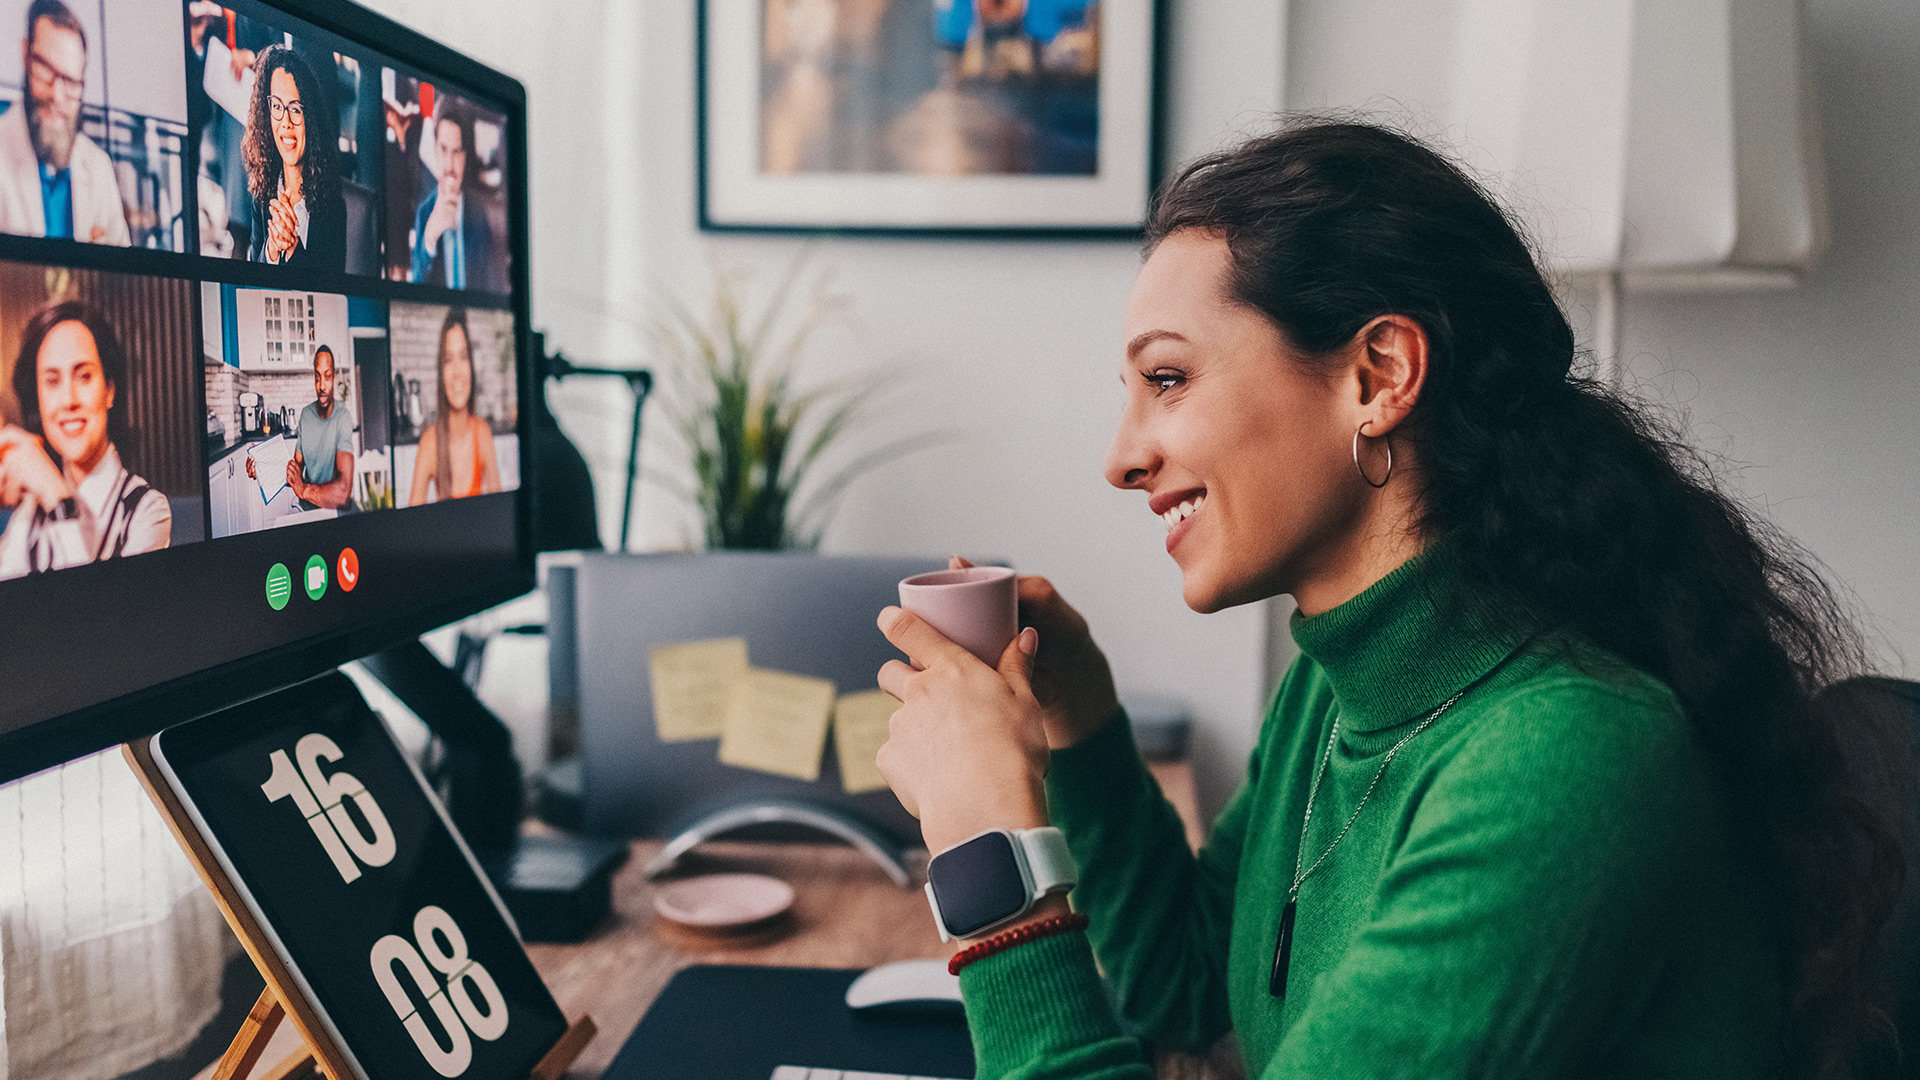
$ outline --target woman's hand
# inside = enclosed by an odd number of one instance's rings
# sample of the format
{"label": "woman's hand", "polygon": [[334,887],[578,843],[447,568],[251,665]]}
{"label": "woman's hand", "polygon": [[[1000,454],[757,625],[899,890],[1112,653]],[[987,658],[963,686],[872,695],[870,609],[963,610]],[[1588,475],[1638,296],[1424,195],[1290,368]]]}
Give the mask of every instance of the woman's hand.
{"label": "woman's hand", "polygon": [[[1032,665],[1032,690],[1043,709],[1050,749],[1065,749],[1089,737],[1115,715],[1119,705],[1109,664],[1091,636],[1086,620],[1061,597],[1045,577],[1020,575],[1017,579],[1020,625],[1035,627],[1043,643]],[[974,564],[957,555],[949,558],[949,569],[966,568]]]}
{"label": "woman's hand", "polygon": [[1047,824],[1043,781],[1049,754],[1042,710],[1029,687],[1029,670],[1038,639],[1034,629],[1023,629],[1004,651],[997,670],[989,667],[914,614],[890,605],[879,614],[879,628],[921,671],[899,660],[889,661],[879,672],[878,685],[903,703],[891,718],[889,741],[878,751],[877,766],[906,809],[920,820],[928,851],[937,853],[985,830],[1034,828]]}
{"label": "woman's hand", "polygon": [[297,243],[297,217],[285,193],[280,193],[269,204],[268,238],[265,247],[265,252],[268,262],[282,262],[292,251]]}
{"label": "woman's hand", "polygon": [[0,505],[18,506],[26,495],[31,494],[38,505],[45,507],[54,506],[74,495],[59,467],[54,464],[39,438],[18,426],[0,427]]}

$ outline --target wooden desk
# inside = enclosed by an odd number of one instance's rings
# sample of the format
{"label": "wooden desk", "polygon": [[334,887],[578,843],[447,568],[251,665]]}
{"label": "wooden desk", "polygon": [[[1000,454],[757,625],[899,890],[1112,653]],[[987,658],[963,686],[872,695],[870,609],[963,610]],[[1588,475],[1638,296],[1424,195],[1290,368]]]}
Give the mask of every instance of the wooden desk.
{"label": "wooden desk", "polygon": [[[923,890],[896,887],[876,866],[851,848],[825,845],[716,842],[705,845],[682,861],[694,872],[746,871],[770,874],[793,884],[797,897],[787,925],[778,936],[738,942],[719,942],[663,927],[652,913],[652,887],[640,870],[662,845],[661,841],[635,841],[632,856],[613,881],[613,921],[589,941],[576,945],[528,945],[527,951],[568,1017],[590,1012],[601,1030],[567,1074],[575,1080],[598,1079],[663,986],[680,969],[701,962],[830,967],[867,967],[896,960],[949,955],[934,929]],[[1160,1062],[1160,1075],[1171,1080],[1219,1080],[1238,1075],[1235,1056],[1218,1048],[1205,1059],[1170,1054]],[[1190,842],[1202,835],[1189,767],[1183,763],[1155,765],[1155,774],[1188,826]],[[911,864],[918,881],[924,881],[924,853]]]}

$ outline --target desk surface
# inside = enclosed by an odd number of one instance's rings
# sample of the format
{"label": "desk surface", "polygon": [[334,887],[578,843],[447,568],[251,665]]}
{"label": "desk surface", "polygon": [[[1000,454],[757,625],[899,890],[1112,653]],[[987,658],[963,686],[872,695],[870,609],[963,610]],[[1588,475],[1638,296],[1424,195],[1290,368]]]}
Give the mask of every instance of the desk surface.
{"label": "desk surface", "polygon": [[[576,945],[528,945],[527,951],[568,1017],[590,1012],[601,1031],[568,1073],[573,1080],[598,1078],[656,996],[676,971],[698,962],[863,968],[895,960],[948,955],[934,930],[922,890],[894,886],[875,865],[851,848],[824,845],[717,842],[704,845],[682,861],[694,872],[748,871],[771,874],[793,884],[797,898],[788,924],[773,937],[720,943],[660,925],[652,910],[652,886],[640,871],[662,842],[635,841],[632,858],[613,879],[613,920],[589,941]],[[1171,1054],[1160,1062],[1160,1076],[1182,1080],[1213,1080],[1238,1075],[1233,1055],[1223,1047],[1205,1059]],[[1202,835],[1189,770],[1181,764],[1155,766],[1155,773],[1188,826],[1190,841]],[[923,881],[924,854],[909,865]]]}

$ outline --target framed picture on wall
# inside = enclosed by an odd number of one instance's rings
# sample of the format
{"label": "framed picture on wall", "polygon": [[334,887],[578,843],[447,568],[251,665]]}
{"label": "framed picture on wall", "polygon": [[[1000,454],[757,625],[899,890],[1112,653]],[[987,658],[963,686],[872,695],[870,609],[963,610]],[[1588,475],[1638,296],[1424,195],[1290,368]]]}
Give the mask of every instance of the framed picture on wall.
{"label": "framed picture on wall", "polygon": [[701,0],[699,12],[699,215],[703,230],[1105,235],[1138,235],[1152,190],[1157,146],[1157,0]]}

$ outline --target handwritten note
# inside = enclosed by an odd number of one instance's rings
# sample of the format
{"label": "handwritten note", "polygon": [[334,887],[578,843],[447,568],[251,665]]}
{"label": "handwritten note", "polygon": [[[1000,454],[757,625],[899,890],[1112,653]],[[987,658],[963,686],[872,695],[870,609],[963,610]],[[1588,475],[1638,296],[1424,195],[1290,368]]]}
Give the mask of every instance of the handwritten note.
{"label": "handwritten note", "polygon": [[833,733],[843,786],[847,792],[856,794],[888,787],[875,762],[879,748],[889,739],[889,722],[892,715],[900,706],[900,702],[885,691],[874,690],[839,697],[834,706]]}
{"label": "handwritten note", "polygon": [[812,781],[817,779],[835,697],[835,687],[831,681],[775,671],[749,669],[735,680],[725,702],[718,756],[722,763]]}
{"label": "handwritten note", "polygon": [[738,637],[679,643],[651,648],[649,655],[655,725],[662,743],[719,737],[722,733],[724,708],[732,685],[748,668],[747,641]]}

